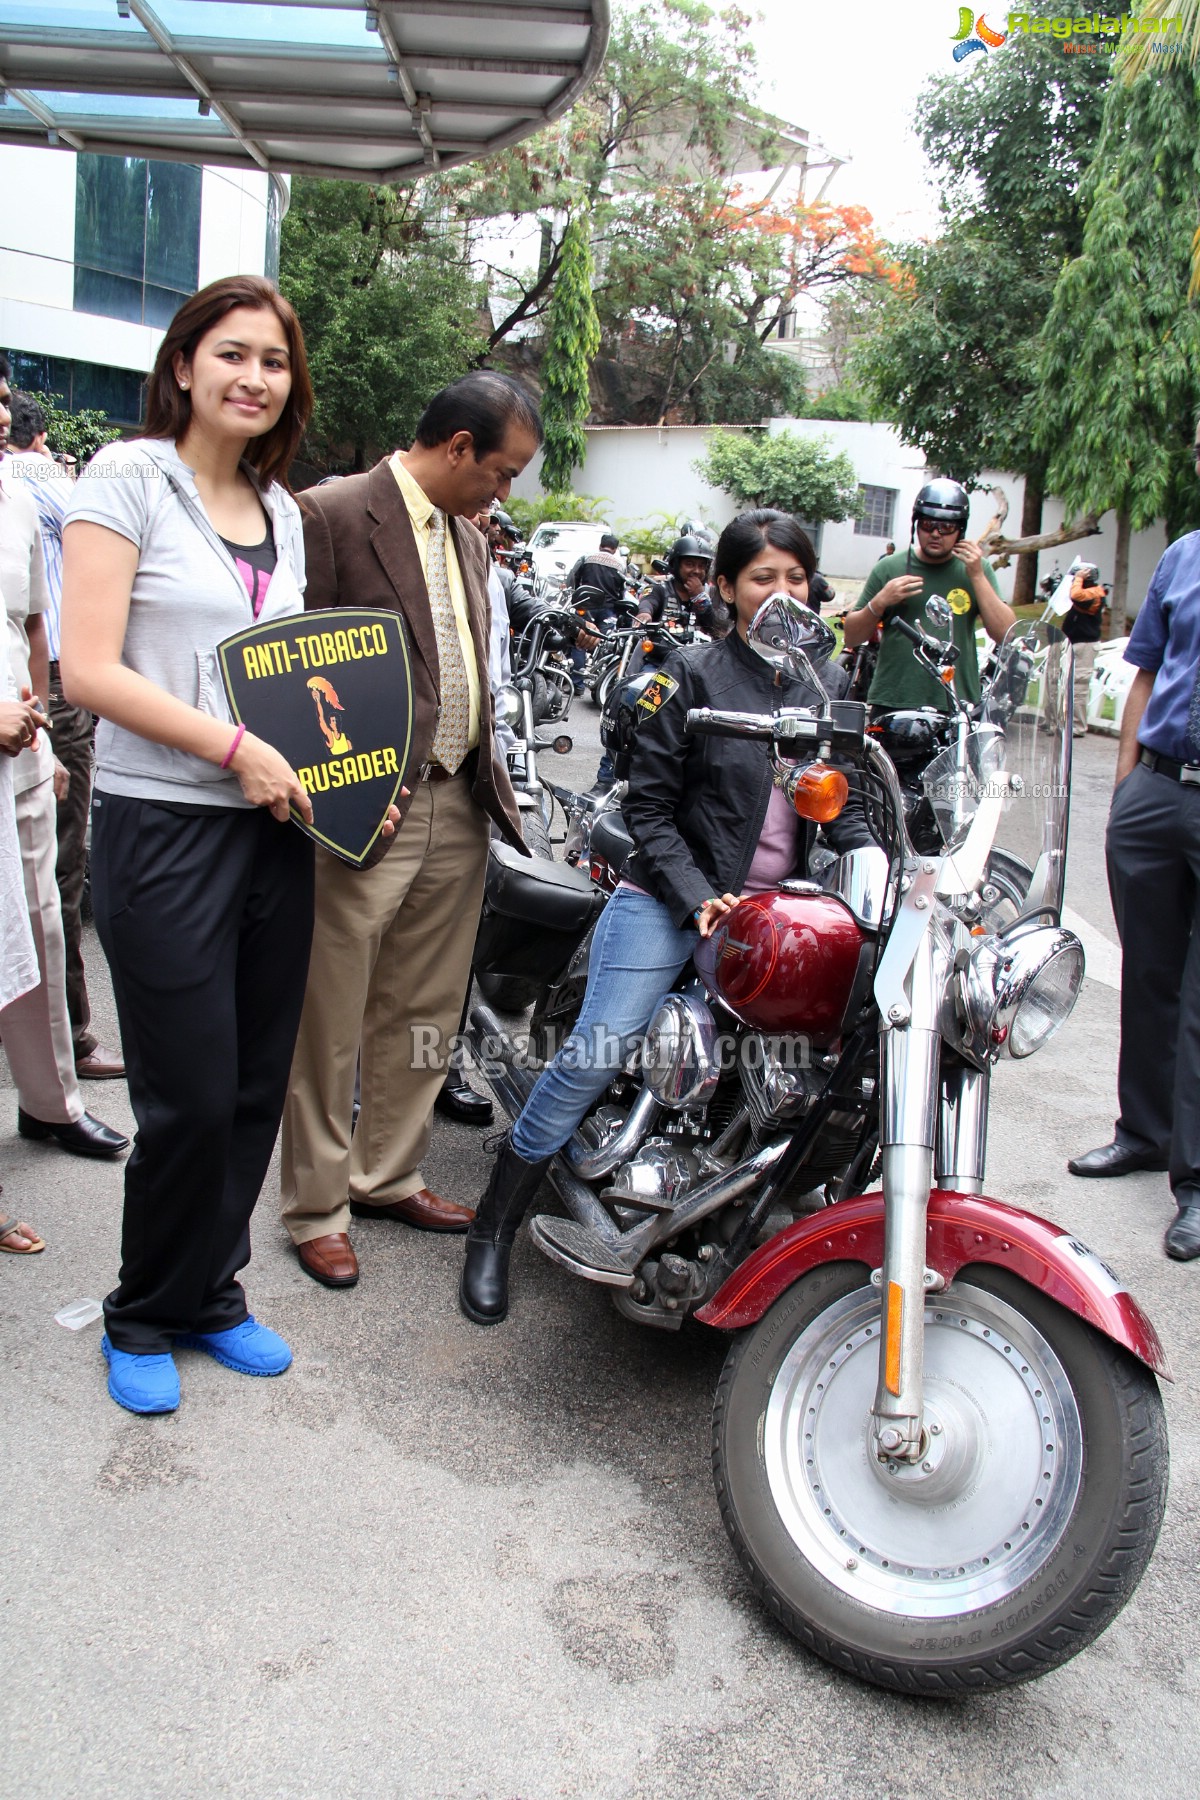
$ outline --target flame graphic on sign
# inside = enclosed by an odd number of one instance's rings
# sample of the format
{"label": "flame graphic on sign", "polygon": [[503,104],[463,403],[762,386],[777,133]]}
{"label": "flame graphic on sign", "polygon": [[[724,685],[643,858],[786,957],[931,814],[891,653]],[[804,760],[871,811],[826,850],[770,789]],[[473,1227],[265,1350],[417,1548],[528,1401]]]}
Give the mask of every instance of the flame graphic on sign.
{"label": "flame graphic on sign", "polygon": [[331,755],[347,754],[353,746],[342,730],[341,716],[345,710],[331,683],[326,678],[313,676],[306,684],[314,699],[319,727],[324,737]]}

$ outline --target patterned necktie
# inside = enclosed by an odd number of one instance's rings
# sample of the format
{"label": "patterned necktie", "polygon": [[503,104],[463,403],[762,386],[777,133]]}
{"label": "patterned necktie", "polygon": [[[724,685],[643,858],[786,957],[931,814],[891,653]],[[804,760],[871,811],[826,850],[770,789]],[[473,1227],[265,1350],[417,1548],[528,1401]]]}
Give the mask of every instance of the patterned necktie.
{"label": "patterned necktie", "polygon": [[444,511],[434,508],[430,522],[426,574],[426,579],[439,659],[441,713],[431,752],[433,758],[451,773],[455,773],[467,754],[470,716],[470,693],[457,622],[450,591],[446,550],[447,519]]}

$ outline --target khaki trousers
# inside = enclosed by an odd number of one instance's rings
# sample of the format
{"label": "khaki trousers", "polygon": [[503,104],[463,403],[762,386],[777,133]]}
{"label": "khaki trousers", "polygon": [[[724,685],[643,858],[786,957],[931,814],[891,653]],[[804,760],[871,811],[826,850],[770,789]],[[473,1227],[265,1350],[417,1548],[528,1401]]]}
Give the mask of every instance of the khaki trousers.
{"label": "khaki trousers", "polygon": [[[394,845],[376,866],[358,871],[317,850],[316,917],[307,987],[283,1120],[281,1187],[284,1220],[295,1244],[350,1228],[348,1200],[379,1205],[405,1198],[426,1186],[419,1166],[431,1136],[433,1106],[459,1023],[480,911],[489,837],[487,816],[473,802],[465,775],[442,782],[419,784]],[[361,1060],[361,1110],[357,1130],[351,1133],[356,1064]]]}
{"label": "khaki trousers", "polygon": [[75,1072],[74,1050],[66,993],[66,954],[59,894],[55,874],[57,852],[56,811],[52,780],[46,779],[16,795],[16,811],[26,898],[40,975],[39,984],[0,1012],[0,1034],[21,1109],[42,1122],[59,1124],[78,1121],[85,1110]]}
{"label": "khaki trousers", "polygon": [[1088,692],[1099,644],[1095,642],[1074,644],[1073,701],[1073,729],[1075,733],[1087,732],[1087,710]]}

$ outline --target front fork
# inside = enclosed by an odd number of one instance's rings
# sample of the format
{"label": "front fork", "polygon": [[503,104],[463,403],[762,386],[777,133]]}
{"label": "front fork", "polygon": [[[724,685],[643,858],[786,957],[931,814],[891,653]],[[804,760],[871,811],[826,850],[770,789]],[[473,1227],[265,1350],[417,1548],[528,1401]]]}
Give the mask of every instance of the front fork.
{"label": "front fork", "polygon": [[982,1193],[985,1158],[989,1072],[957,1064],[942,1066],[938,1016],[946,979],[946,951],[931,931],[926,933],[912,968],[910,1021],[887,1028],[881,1038],[881,1123],[882,1177],[885,1205],[885,1244],[880,1279],[882,1307],[879,1377],[873,1411],[877,1452],[892,1460],[918,1461],[923,1452],[923,1335],[925,1294],[939,1284],[939,1277],[925,1265],[926,1218],[930,1191],[936,1185],[967,1193]]}

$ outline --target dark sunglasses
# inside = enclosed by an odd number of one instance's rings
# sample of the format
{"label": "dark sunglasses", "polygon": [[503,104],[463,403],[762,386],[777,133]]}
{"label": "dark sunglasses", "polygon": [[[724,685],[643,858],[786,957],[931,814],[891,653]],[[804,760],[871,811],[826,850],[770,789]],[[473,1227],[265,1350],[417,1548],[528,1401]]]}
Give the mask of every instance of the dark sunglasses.
{"label": "dark sunglasses", "polygon": [[[927,532],[941,535],[959,532],[960,528],[955,522],[918,518],[918,528]],[[1200,450],[1196,453],[1200,455]]]}

